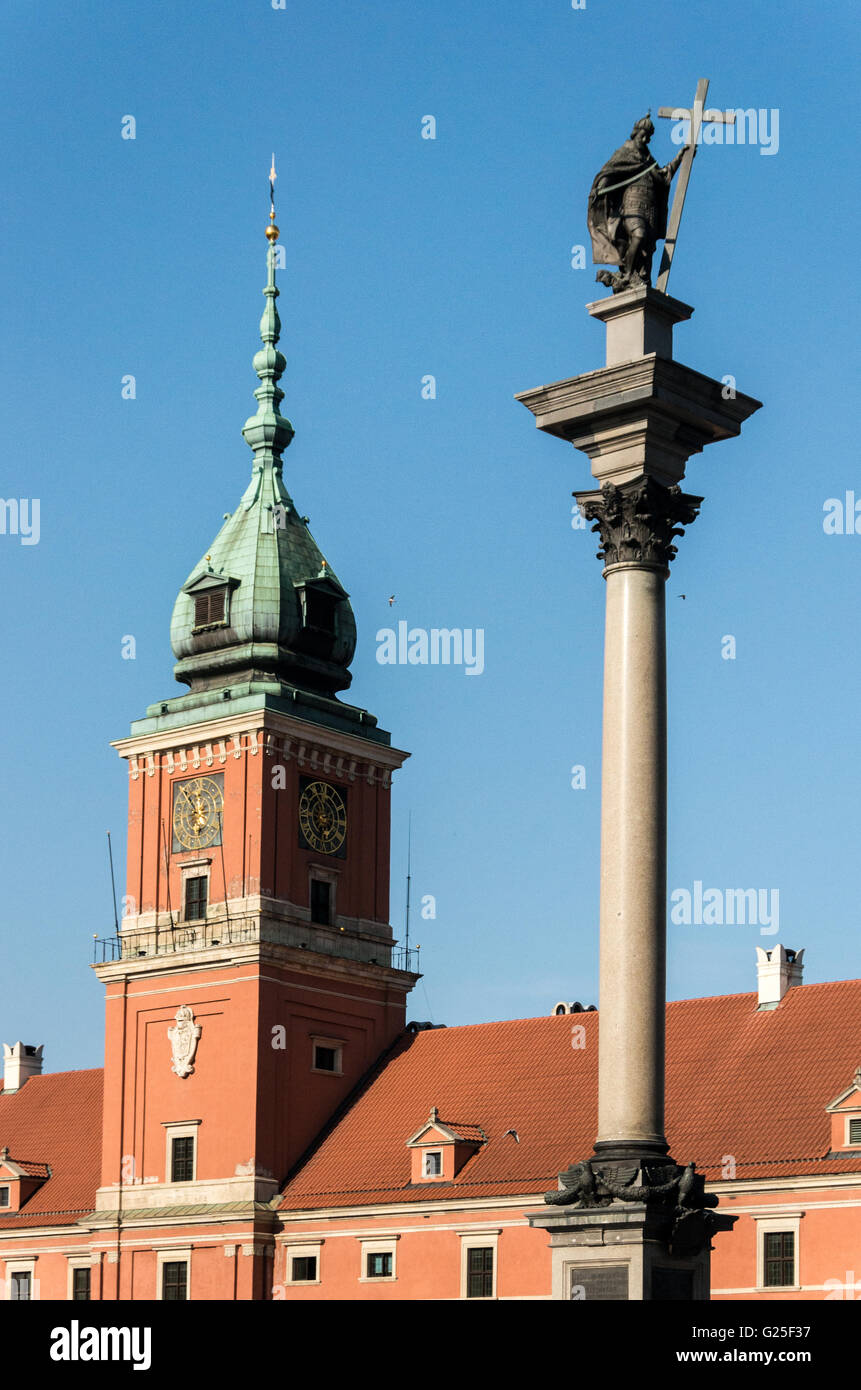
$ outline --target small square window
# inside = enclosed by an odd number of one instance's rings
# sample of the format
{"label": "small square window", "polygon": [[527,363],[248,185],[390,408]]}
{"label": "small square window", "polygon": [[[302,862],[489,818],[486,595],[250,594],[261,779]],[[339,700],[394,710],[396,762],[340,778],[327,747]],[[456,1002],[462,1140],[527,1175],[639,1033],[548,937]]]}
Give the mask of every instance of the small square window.
{"label": "small square window", "polygon": [[186,1261],[166,1261],[162,1267],[162,1301],[188,1301],[188,1266]]}
{"label": "small square window", "polygon": [[338,1055],[336,1049],[319,1045],[315,1045],[314,1052],[314,1066],[316,1070],[334,1072],[337,1070],[337,1061]]}
{"label": "small square window", "polygon": [[208,877],[204,875],[186,877],[185,885],[184,920],[191,921],[205,918],[207,909],[208,895]]}
{"label": "small square window", "polygon": [[393,1256],[391,1252],[383,1252],[379,1253],[367,1253],[367,1278],[391,1278],[393,1271]]}
{"label": "small square window", "polygon": [[440,1176],[442,1173],[442,1155],[441,1151],[432,1151],[425,1154],[424,1171],[424,1176],[429,1177]]}
{"label": "small square window", "polygon": [[861,1118],[853,1118],[849,1120],[849,1144],[861,1144]]}
{"label": "small square window", "polygon": [[91,1297],[91,1269],[87,1267],[79,1267],[72,1270],[72,1301],[89,1301]]}
{"label": "small square window", "polygon": [[8,1186],[0,1187],[0,1207],[8,1207],[10,1204],[10,1190]]}
{"label": "small square window", "polygon": [[306,1282],[317,1281],[317,1256],[306,1256],[304,1257],[293,1257],[292,1262],[292,1282]]}
{"label": "small square window", "polygon": [[32,1274],[28,1271],[13,1271],[11,1275],[11,1301],[30,1301],[32,1297]]}
{"label": "small square window", "polygon": [[764,1237],[764,1287],[792,1287],[795,1282],[795,1237],[793,1232],[765,1232]]}
{"label": "small square window", "polygon": [[310,896],[311,918],[312,922],[323,925],[332,925],[332,883],[312,878],[310,884]]}
{"label": "small square window", "polygon": [[470,1248],[467,1253],[467,1298],[491,1298],[493,1294],[493,1263],[494,1251],[492,1247],[486,1248]]}
{"label": "small square window", "polygon": [[194,1136],[178,1136],[171,1139],[171,1181],[176,1183],[194,1181]]}

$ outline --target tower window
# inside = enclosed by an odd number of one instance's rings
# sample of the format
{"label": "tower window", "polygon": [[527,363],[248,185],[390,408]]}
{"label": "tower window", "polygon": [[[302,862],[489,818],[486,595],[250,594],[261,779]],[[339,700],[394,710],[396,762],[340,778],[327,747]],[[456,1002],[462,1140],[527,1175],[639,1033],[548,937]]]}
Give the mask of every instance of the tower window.
{"label": "tower window", "polygon": [[87,1267],[79,1267],[72,1270],[72,1301],[89,1301],[91,1297],[91,1269]]}
{"label": "tower window", "polygon": [[338,600],[334,595],[309,587],[304,591],[305,609],[304,616],[305,626],[329,635],[334,634],[335,610]]}
{"label": "tower window", "polygon": [[332,1072],[336,1072],[337,1054],[336,1049],[322,1046],[315,1046],[314,1055],[314,1066],[316,1070]]}
{"label": "tower window", "polygon": [[11,1278],[11,1301],[30,1301],[32,1296],[31,1292],[32,1278],[30,1271],[13,1271]]}
{"label": "tower window", "polygon": [[219,623],[224,623],[226,614],[226,585],[202,590],[194,595],[194,625],[196,629]]}
{"label": "tower window", "polygon": [[291,1282],[312,1282],[317,1280],[317,1256],[305,1256],[303,1257],[293,1257],[292,1262],[292,1269]]}
{"label": "tower window", "polygon": [[173,1137],[171,1145],[171,1181],[176,1183],[194,1181],[194,1136],[182,1136],[180,1137]]}
{"label": "tower window", "polygon": [[312,877],[310,884],[310,896],[311,918],[312,922],[324,925],[331,925],[332,919],[332,884]]}
{"label": "tower window", "polygon": [[208,896],[208,879],[206,875],[199,875],[193,877],[189,876],[185,881],[184,919],[188,921],[199,920],[206,916]]}

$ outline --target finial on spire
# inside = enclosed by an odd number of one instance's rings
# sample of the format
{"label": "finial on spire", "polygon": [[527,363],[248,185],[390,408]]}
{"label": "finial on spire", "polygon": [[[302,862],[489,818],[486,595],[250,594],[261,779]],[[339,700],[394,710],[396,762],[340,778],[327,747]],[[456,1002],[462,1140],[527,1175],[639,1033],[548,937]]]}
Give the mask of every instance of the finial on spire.
{"label": "finial on spire", "polygon": [[278,238],[279,234],[279,229],[275,223],[274,189],[275,181],[277,177],[275,165],[275,156],[273,151],[271,166],[269,176],[270,200],[270,220],[265,231],[265,235],[272,245]]}

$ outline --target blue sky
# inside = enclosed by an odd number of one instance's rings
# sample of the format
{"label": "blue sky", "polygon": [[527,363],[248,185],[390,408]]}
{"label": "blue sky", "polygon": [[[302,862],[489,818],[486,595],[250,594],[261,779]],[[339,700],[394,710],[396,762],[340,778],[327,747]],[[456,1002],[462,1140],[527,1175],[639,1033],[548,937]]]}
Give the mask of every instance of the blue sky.
{"label": "blue sky", "polygon": [[[587,458],[539,432],[513,393],[601,366],[604,332],[583,307],[600,293],[591,269],[572,270],[570,248],[586,241],[585,201],[593,175],[648,107],[687,105],[700,75],[711,78],[709,105],[779,111],[779,148],[704,146],[696,160],[670,290],[697,310],[676,332],[677,358],[764,401],[739,438],[691,459],[686,486],[707,498],[669,579],[670,839],[668,886],[779,889],[780,937],[749,927],[670,926],[670,997],[752,989],[755,944],[805,946],[807,981],[861,975],[858,584],[861,535],[825,535],[822,503],[861,487],[855,437],[858,295],[848,239],[856,222],[855,142],[838,101],[854,88],[858,24],[849,2],[804,10],[770,0],[664,4],[650,12],[629,0],[390,3],[107,3],[7,0],[3,18],[7,133],[0,267],[4,303],[2,497],[41,499],[40,543],[0,535],[5,722],[0,784],[3,957],[0,1038],[45,1043],[49,1070],[101,1062],[102,990],[88,968],[92,938],[113,928],[104,834],[110,826],[123,877],[126,769],[109,746],[152,701],[175,694],[168,628],[175,592],[245,488],[251,456],[239,432],[252,408],[270,152],[278,152],[285,408],[297,431],[284,468],[289,489],[352,597],[360,635],[350,699],[371,709],[411,758],[395,782],[392,921],[402,923],[408,810],[413,816],[413,901],[434,894],[437,919],[414,922],[425,972],[409,1014],[451,1024],[546,1013],[558,998],[596,1002],[603,583],[591,533],[571,529],[571,490],[591,485]],[[483,628],[486,671],[377,664],[375,632],[401,618],[418,627]],[[663,120],[652,145],[662,162],[676,152]],[[571,789],[572,765],[586,766],[586,789]],[[123,635],[136,636],[136,660],[121,659]],[[721,659],[723,635],[736,636],[736,660]],[[136,400],[122,400],[121,378],[136,376]],[[421,139],[423,116],[436,117],[436,140]],[[135,116],[136,140],[121,139],[122,117]],[[424,375],[437,378],[436,400],[421,398]]]}

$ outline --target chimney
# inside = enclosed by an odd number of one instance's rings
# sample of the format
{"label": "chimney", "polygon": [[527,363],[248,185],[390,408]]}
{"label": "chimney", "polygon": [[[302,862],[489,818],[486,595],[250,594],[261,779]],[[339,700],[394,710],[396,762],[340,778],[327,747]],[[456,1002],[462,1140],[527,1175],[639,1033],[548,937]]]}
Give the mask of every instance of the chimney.
{"label": "chimney", "polygon": [[42,1075],[42,1056],[44,1044],[36,1046],[23,1044],[19,1041],[13,1045],[3,1044],[4,1057],[3,1078],[3,1094],[6,1095],[18,1092],[30,1077]]}
{"label": "chimney", "polygon": [[777,944],[770,950],[757,946],[758,1010],[775,1010],[791,986],[802,984],[804,950],[795,951]]}

